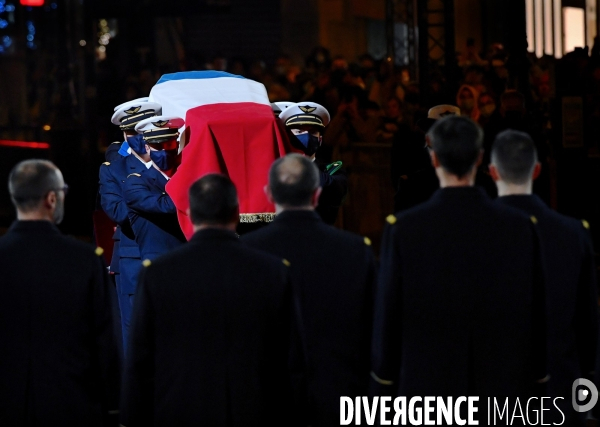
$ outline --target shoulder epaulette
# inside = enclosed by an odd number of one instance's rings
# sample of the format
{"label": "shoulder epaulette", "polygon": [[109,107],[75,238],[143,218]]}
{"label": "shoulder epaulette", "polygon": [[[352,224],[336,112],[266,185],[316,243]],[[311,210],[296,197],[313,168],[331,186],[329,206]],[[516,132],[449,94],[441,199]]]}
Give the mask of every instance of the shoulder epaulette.
{"label": "shoulder epaulette", "polygon": [[104,249],[101,247],[97,247],[95,250],[95,254],[98,256],[102,256],[104,252]]}
{"label": "shoulder epaulette", "polygon": [[336,161],[326,166],[325,171],[331,176],[335,174],[342,166],[342,161]]}
{"label": "shoulder epaulette", "polygon": [[391,214],[386,217],[386,222],[390,224],[391,225],[395,224],[397,221],[397,219],[395,215]]}
{"label": "shoulder epaulette", "polygon": [[584,219],[581,220],[581,221],[584,228],[589,230],[590,228],[589,222]]}
{"label": "shoulder epaulette", "polygon": [[128,178],[132,176],[140,177],[142,176],[138,173],[134,173],[130,174],[126,177]]}
{"label": "shoulder epaulette", "polygon": [[532,215],[531,217],[530,215],[530,219],[533,224],[537,224],[538,222],[537,218],[536,217]]}
{"label": "shoulder epaulette", "polygon": [[110,162],[103,162],[103,165],[109,166],[110,164]]}
{"label": "shoulder epaulette", "polygon": [[369,238],[365,236],[364,239],[364,244],[367,246],[371,246],[372,243],[370,238]]}

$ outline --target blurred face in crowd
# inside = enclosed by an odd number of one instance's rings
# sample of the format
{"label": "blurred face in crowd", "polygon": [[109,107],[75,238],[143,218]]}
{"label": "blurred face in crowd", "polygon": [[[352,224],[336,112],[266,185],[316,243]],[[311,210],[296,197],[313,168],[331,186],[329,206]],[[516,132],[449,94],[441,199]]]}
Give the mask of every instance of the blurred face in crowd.
{"label": "blurred face in crowd", "polygon": [[292,83],[295,83],[298,75],[302,72],[301,71],[300,67],[296,66],[290,66],[288,69],[286,76],[287,80]]}
{"label": "blurred face in crowd", "polygon": [[397,99],[392,98],[387,102],[385,112],[387,117],[396,119],[400,117],[402,112],[401,107]]}
{"label": "blurred face in crowd", "polygon": [[374,69],[375,65],[372,59],[370,58],[363,58],[362,60],[361,58],[360,64],[361,68],[365,70],[370,70]]}
{"label": "blurred face in crowd", "polygon": [[348,68],[348,64],[346,60],[343,58],[337,58],[333,60],[332,65],[332,70],[345,70]]}
{"label": "blurred face in crowd", "polygon": [[407,86],[410,82],[410,74],[409,70],[405,69],[403,69],[400,74],[400,83],[405,86]]}
{"label": "blurred face in crowd", "polygon": [[462,112],[463,111],[472,111],[475,105],[475,100],[473,94],[470,90],[466,89],[464,89],[460,92],[459,97],[459,105],[458,105]]}
{"label": "blurred face in crowd", "polygon": [[489,117],[492,115],[496,108],[496,104],[494,99],[488,94],[483,94],[479,99],[479,108],[481,112],[481,114],[485,117]]}
{"label": "blurred face in crowd", "polygon": [[502,65],[500,66],[496,66],[495,65],[494,70],[498,78],[499,77],[501,79],[507,79],[508,77],[508,71],[506,67]]}
{"label": "blurred face in crowd", "polygon": [[317,87],[322,88],[324,88],[328,86],[330,82],[330,77],[328,73],[319,73],[316,84],[317,84]]}
{"label": "blurred face in crowd", "polygon": [[279,57],[278,59],[277,57],[275,68],[276,74],[281,76],[286,74],[291,64],[291,62],[289,58],[285,57]]}

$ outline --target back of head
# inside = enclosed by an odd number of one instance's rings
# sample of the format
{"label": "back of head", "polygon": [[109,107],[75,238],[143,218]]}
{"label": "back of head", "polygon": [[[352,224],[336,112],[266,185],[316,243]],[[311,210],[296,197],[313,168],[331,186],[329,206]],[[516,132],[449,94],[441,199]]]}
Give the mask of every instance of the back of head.
{"label": "back of head", "polygon": [[443,169],[452,174],[460,178],[468,174],[476,164],[482,149],[483,133],[482,129],[472,120],[463,116],[450,116],[438,120],[431,128],[428,133],[432,147]]}
{"label": "back of head", "polygon": [[527,133],[509,129],[502,132],[497,135],[493,144],[491,154],[491,162],[495,165],[502,180],[510,184],[522,185],[527,183],[532,178],[532,174],[537,160],[537,151],[534,143],[532,139]]}
{"label": "back of head", "polygon": [[63,186],[56,166],[50,161],[38,159],[32,159],[18,163],[11,171],[9,175],[9,182],[8,186],[12,202],[20,212],[27,213],[35,210],[39,208],[45,196],[51,191],[59,191]]}
{"label": "back of head", "polygon": [[233,183],[228,177],[218,174],[209,174],[195,181],[189,189],[189,199],[191,220],[194,225],[225,225],[237,222],[239,210],[239,206],[236,188]]}
{"label": "back of head", "polygon": [[277,159],[271,167],[269,174],[269,185],[272,196],[276,204],[285,208],[290,208],[307,207],[311,206],[312,196],[318,188],[320,183],[318,167],[308,158],[298,154],[289,154],[284,157]]}

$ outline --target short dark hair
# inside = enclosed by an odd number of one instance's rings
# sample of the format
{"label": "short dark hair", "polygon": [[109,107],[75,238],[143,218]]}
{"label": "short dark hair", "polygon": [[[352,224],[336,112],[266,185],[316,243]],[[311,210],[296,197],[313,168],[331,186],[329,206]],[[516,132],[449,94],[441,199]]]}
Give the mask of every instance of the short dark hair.
{"label": "short dark hair", "polygon": [[462,178],[471,170],[476,163],[482,149],[483,139],[483,131],[475,122],[468,118],[463,116],[448,116],[436,121],[428,132],[431,141],[432,147],[442,167],[448,172]]}
{"label": "short dark hair", "polygon": [[311,201],[312,196],[320,184],[319,171],[315,164],[305,156],[293,153],[278,159],[272,164],[269,174],[269,186],[274,200],[278,205],[292,207],[300,207],[309,205]]}
{"label": "short dark hair", "polygon": [[208,174],[194,182],[189,190],[189,194],[190,214],[192,223],[196,225],[203,223],[224,225],[235,220],[239,212],[239,203],[236,189],[232,181],[226,176],[219,174]]}
{"label": "short dark hair", "polygon": [[512,184],[525,184],[532,176],[533,170],[538,159],[536,147],[530,135],[524,132],[509,129],[502,132],[497,135],[493,144],[491,152],[491,161],[497,168],[502,180]]}
{"label": "short dark hair", "polygon": [[32,159],[23,161],[14,166],[9,175],[9,180],[8,187],[12,203],[19,210],[23,212],[29,212],[39,207],[42,200],[50,191],[59,191],[62,186],[59,176],[57,173],[58,169],[52,162],[40,159]]}

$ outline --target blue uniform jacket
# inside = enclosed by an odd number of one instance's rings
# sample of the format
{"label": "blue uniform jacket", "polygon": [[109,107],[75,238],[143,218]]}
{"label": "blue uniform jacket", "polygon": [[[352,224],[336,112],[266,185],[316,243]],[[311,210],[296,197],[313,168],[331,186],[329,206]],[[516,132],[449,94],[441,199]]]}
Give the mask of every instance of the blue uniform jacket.
{"label": "blue uniform jacket", "polygon": [[156,168],[152,167],[139,172],[135,172],[128,175],[125,181],[125,196],[129,210],[129,217],[140,251],[141,258],[151,260],[182,244],[185,240],[178,223],[176,213],[176,208],[170,197],[165,191],[167,180]]}
{"label": "blue uniform jacket", "polygon": [[[145,169],[145,165],[133,156],[119,157],[112,162],[105,162],[100,168],[100,180],[99,191],[101,198],[101,206],[109,218],[118,224],[112,240],[119,241],[114,250],[111,262],[111,271],[122,275],[120,282],[120,292],[129,293],[134,293],[139,267],[140,252],[132,229],[129,220],[129,210],[125,201],[123,187],[128,174],[139,172]],[[130,265],[133,261],[137,265]]]}

